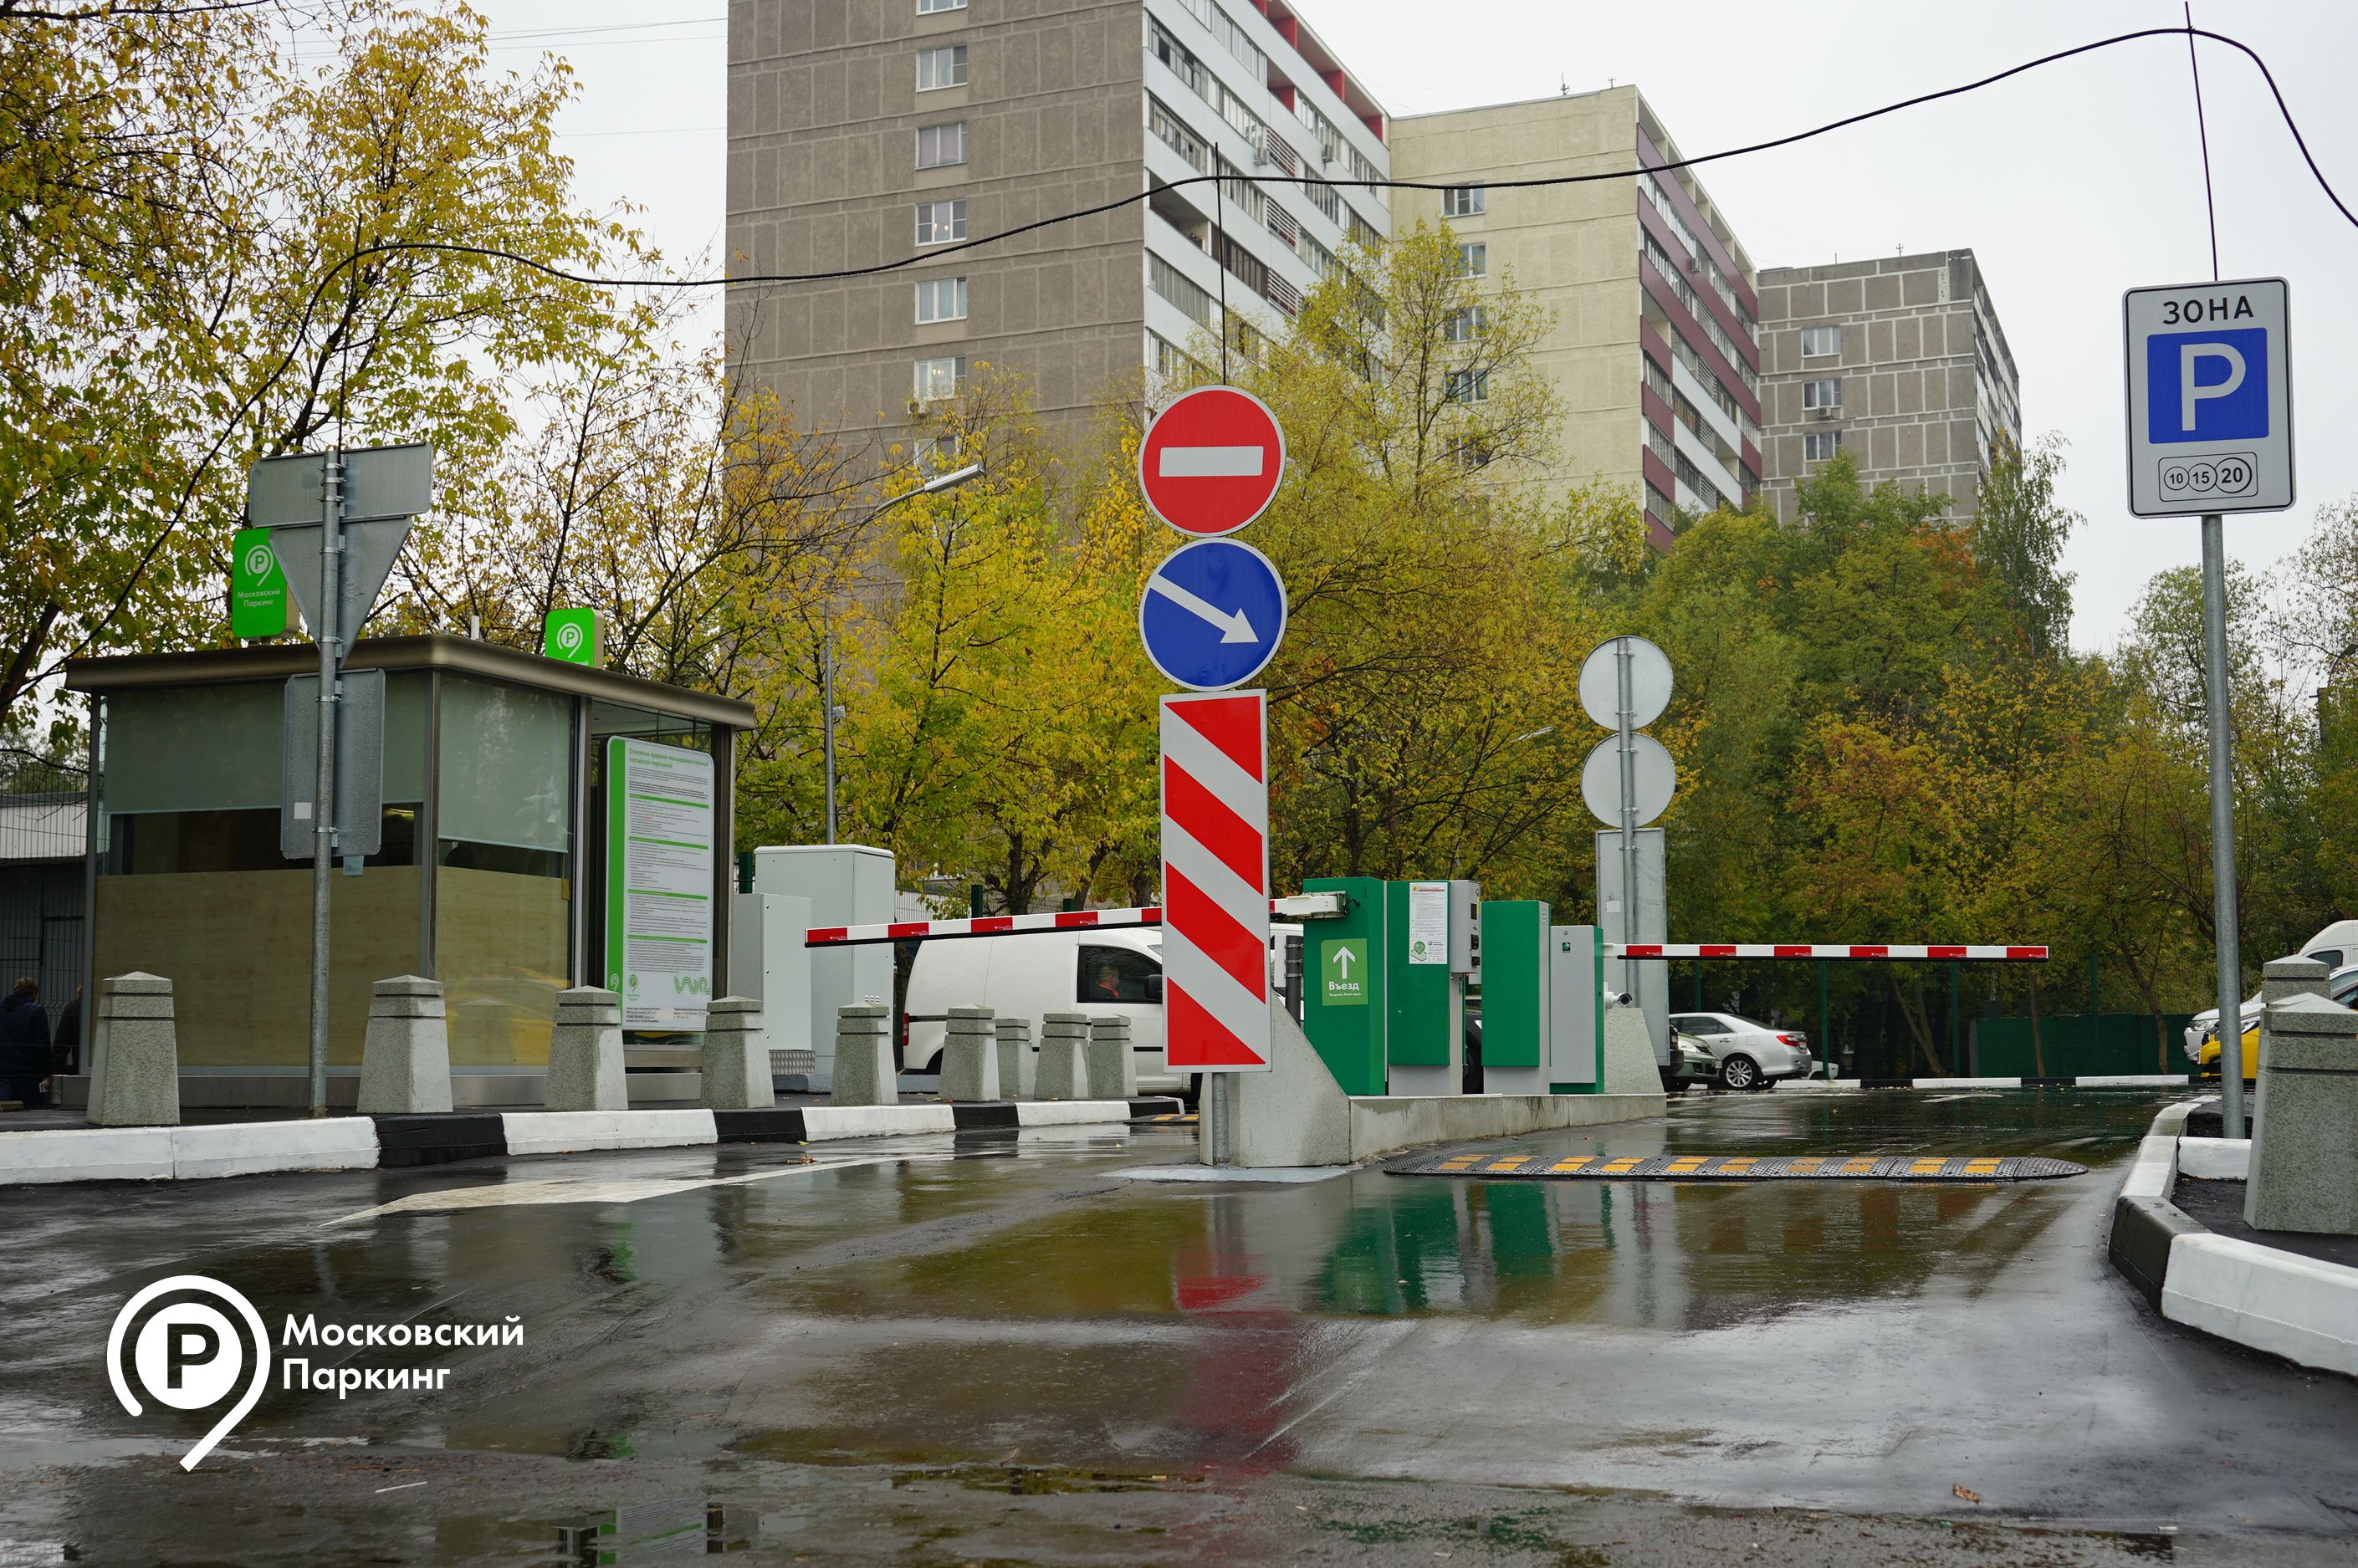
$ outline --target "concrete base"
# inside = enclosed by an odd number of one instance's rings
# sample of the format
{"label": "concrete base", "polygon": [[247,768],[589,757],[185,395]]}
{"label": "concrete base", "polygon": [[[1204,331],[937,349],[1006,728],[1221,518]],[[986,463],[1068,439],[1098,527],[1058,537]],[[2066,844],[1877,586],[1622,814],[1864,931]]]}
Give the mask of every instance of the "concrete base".
{"label": "concrete base", "polygon": [[999,1019],[994,1021],[1001,1094],[1015,1099],[1035,1098],[1037,1079],[1037,1054],[1032,1043],[1029,1019]]}
{"label": "concrete base", "polygon": [[621,1111],[628,1108],[619,997],[612,990],[584,987],[560,991],[549,1052],[543,1108],[552,1111]]}
{"label": "concrete base", "polygon": [[454,1108],[444,999],[440,984],[413,975],[376,983],[365,1033],[357,1108],[362,1114],[428,1114],[450,1112]]}
{"label": "concrete base", "polygon": [[883,1035],[854,1035],[846,1033],[838,1035],[829,1101],[836,1106],[894,1106],[898,1104],[896,1053],[891,1041]]}
{"label": "concrete base", "polygon": [[[1642,1119],[1663,1115],[1667,1101],[1647,1054],[1647,1091],[1590,1095],[1347,1096],[1282,1004],[1271,1005],[1272,1066],[1268,1073],[1238,1074],[1232,1161],[1240,1168],[1293,1168],[1349,1165],[1427,1143],[1474,1140],[1570,1127]],[[1642,1044],[1644,1022],[1634,1011],[1627,1010]]]}
{"label": "concrete base", "polygon": [[1108,1021],[1099,1021],[1092,1026],[1089,1041],[1085,1050],[1089,1089],[1095,1096],[1106,1098],[1130,1098],[1137,1094],[1136,1057],[1132,1050],[1127,1020],[1113,1020],[1117,1027],[1108,1028]]}
{"label": "concrete base", "polygon": [[954,1007],[950,1011],[945,1035],[940,1091],[943,1098],[953,1102],[993,1102],[1001,1098],[999,1040],[990,1009],[979,1007]]}
{"label": "concrete base", "polygon": [[87,1119],[93,1127],[172,1126],[180,1120],[174,997],[170,979],[141,972],[102,979],[95,1003],[92,1059],[93,1069]]}
{"label": "concrete base", "polygon": [[1035,1065],[1035,1089],[1039,1099],[1087,1100],[1092,1098],[1092,1081],[1086,1058],[1086,1040],[1073,1035],[1051,1033],[1042,1041]]}
{"label": "concrete base", "polygon": [[1604,1093],[1608,1096],[1651,1094],[1659,1098],[1661,1092],[1660,1074],[1642,1011],[1633,1007],[1611,1007],[1606,1012],[1604,1048]]}

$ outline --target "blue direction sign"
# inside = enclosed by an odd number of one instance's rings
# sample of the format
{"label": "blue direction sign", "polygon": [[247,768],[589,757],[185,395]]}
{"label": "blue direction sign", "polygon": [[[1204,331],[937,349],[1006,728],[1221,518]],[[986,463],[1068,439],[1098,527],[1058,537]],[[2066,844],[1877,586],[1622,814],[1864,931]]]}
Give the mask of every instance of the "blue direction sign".
{"label": "blue direction sign", "polygon": [[1275,568],[1258,550],[1229,538],[1196,540],[1177,549],[1156,568],[1141,600],[1140,628],[1145,649],[1157,668],[1177,685],[1195,691],[1232,687],[1249,681],[1263,668],[1279,646],[1287,617],[1286,595]]}

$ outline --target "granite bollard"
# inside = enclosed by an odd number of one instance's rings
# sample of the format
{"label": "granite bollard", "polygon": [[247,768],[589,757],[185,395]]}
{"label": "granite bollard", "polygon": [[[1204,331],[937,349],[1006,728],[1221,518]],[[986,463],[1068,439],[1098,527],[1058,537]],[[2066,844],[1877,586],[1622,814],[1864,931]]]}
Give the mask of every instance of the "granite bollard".
{"label": "granite bollard", "polygon": [[1042,1099],[1083,1100],[1094,1098],[1086,1054],[1090,1033],[1090,1015],[1076,1011],[1050,1011],[1044,1015],[1035,1080],[1036,1097]]}
{"label": "granite bollard", "polygon": [[890,1008],[879,1000],[845,1005],[838,1008],[830,1100],[834,1105],[898,1105],[898,1064],[890,1033]]}
{"label": "granite bollard", "polygon": [[2270,1003],[2266,1010],[2258,1069],[2255,1136],[2244,1199],[2244,1220],[2255,1229],[2358,1235],[2358,1013],[2312,991]]}
{"label": "granite bollard", "polygon": [[173,981],[141,971],[101,979],[93,1018],[92,1078],[85,1119],[92,1126],[173,1126],[180,1123]]}
{"label": "granite bollard", "polygon": [[728,996],[713,1000],[708,1007],[701,1053],[702,1106],[714,1109],[772,1108],[775,1102],[772,1076],[772,1058],[760,1000],[739,996]]}
{"label": "granite bollard", "polygon": [[1000,1086],[1001,1098],[1029,1099],[1036,1097],[1037,1071],[1036,1053],[1032,1037],[1032,1022],[1027,1018],[997,1018],[995,1023]]}
{"label": "granite bollard", "polygon": [[360,1114],[448,1113],[453,1109],[445,997],[442,983],[411,974],[377,981],[373,985],[356,1108]]}
{"label": "granite bollard", "polygon": [[1132,1048],[1130,1019],[1116,1015],[1098,1015],[1091,1017],[1086,1054],[1089,1084],[1094,1098],[1131,1098],[1137,1094],[1136,1057]]}
{"label": "granite bollard", "polygon": [[543,1102],[549,1110],[622,1110],[628,1108],[621,1025],[620,996],[614,990],[581,986],[558,992]]}
{"label": "granite bollard", "polygon": [[994,1102],[1001,1098],[994,1011],[989,1007],[955,1006],[948,1009],[940,1086],[941,1098],[953,1102]]}

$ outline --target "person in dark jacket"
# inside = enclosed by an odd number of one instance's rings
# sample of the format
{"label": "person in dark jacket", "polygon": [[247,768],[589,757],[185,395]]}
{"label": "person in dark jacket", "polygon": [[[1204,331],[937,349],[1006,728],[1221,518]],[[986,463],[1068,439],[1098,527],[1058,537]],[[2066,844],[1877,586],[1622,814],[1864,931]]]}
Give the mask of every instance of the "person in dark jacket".
{"label": "person in dark jacket", "polygon": [[81,1043],[83,989],[78,985],[73,995],[60,1011],[53,1030],[50,1044],[50,1069],[53,1074],[74,1074],[81,1071]]}
{"label": "person in dark jacket", "polygon": [[43,1105],[42,1087],[50,1073],[49,1024],[46,1014],[38,1000],[38,982],[28,977],[18,979],[8,996],[0,1001],[0,1099],[18,1100],[28,1109]]}

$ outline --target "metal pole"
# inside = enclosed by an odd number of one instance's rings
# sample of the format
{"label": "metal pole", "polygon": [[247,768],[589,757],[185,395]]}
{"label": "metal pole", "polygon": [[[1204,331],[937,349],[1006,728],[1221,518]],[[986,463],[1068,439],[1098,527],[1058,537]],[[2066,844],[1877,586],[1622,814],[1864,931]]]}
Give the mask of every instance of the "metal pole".
{"label": "metal pole", "polygon": [[[1617,687],[1617,741],[1619,750],[1621,806],[1621,852],[1623,863],[1623,940],[1626,945],[1639,942],[1635,916],[1638,891],[1634,864],[1635,805],[1632,651],[1627,636],[1616,640]],[[1624,981],[1630,979],[1636,972],[1624,961]]]}
{"label": "metal pole", "polygon": [[2223,1096],[2223,1135],[2229,1138],[2244,1137],[2239,935],[2237,919],[2232,758],[2232,716],[2226,640],[2223,518],[2212,513],[2201,517],[2202,577],[2214,904],[2215,953]]}
{"label": "metal pole", "polygon": [[825,637],[823,651],[822,686],[823,713],[823,760],[825,784],[825,842],[831,846],[838,841],[836,747],[835,739],[836,707],[833,689],[833,635],[830,624]]}
{"label": "metal pole", "polygon": [[341,654],[341,578],[343,456],[341,445],[328,453],[323,464],[321,578],[319,623],[314,630],[319,655],[319,709],[314,797],[314,871],[308,1065],[308,1109],[312,1118],[326,1116],[326,1065],[330,1005],[330,910],[334,853],[336,748]]}
{"label": "metal pole", "polygon": [[1818,987],[1820,1030],[1820,1053],[1823,1059],[1821,1070],[1822,1076],[1830,1081],[1833,1076],[1833,1046],[1831,1035],[1829,995],[1829,964],[1822,959],[1819,966]]}

